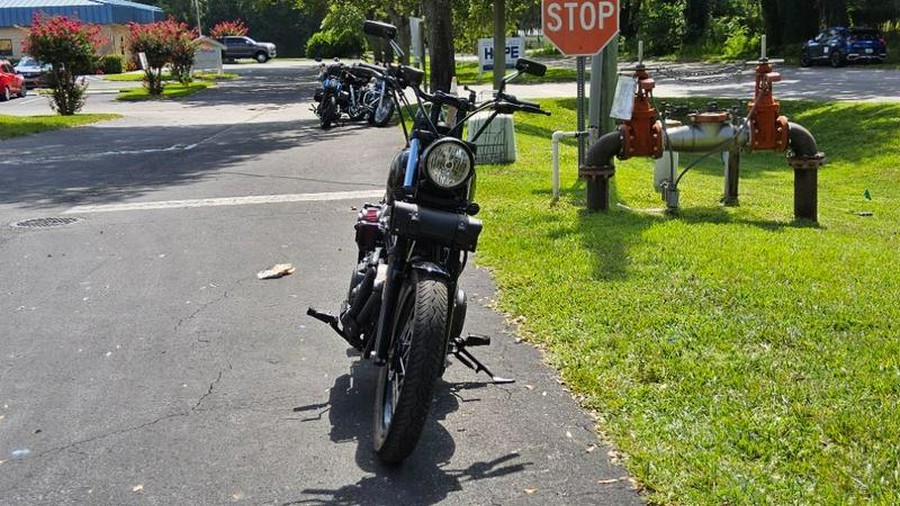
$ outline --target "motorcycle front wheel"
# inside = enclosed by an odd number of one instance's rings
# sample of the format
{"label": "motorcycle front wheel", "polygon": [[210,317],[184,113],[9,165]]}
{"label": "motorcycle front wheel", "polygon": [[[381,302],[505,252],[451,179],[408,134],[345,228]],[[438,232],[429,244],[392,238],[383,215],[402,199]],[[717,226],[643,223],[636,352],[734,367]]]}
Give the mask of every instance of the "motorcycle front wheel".
{"label": "motorcycle front wheel", "polygon": [[393,329],[393,337],[387,363],[379,369],[374,414],[374,449],[379,459],[386,463],[399,463],[409,456],[415,448],[423,430],[431,405],[434,388],[441,373],[446,355],[444,337],[448,319],[448,286],[444,278],[414,271],[401,290],[397,316]]}
{"label": "motorcycle front wheel", "polygon": [[382,127],[388,124],[394,113],[394,101],[386,98],[379,105],[378,104],[372,114],[372,122],[375,126]]}
{"label": "motorcycle front wheel", "polygon": [[320,124],[322,129],[328,129],[336,119],[338,113],[336,101],[334,95],[328,95],[323,100],[320,106]]}

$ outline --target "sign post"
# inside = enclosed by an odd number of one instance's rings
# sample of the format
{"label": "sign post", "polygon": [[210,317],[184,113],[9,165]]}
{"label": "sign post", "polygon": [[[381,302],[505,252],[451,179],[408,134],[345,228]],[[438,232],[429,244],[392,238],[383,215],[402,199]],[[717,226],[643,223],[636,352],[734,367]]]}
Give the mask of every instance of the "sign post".
{"label": "sign post", "polygon": [[[578,155],[579,169],[583,166],[586,148],[585,141],[586,136],[584,119],[587,112],[585,104],[585,78],[584,73],[585,57],[597,55],[612,41],[617,37],[619,30],[619,0],[542,0],[542,26],[544,35],[565,55],[577,57],[578,72],[577,81],[577,126],[579,133]],[[602,119],[601,96],[599,83],[602,70],[611,68],[614,76],[616,61],[604,62],[604,58],[596,57],[591,60],[591,113],[588,126],[602,129],[605,123]],[[593,210],[603,209],[602,196],[607,195],[609,175],[592,175],[587,177],[586,183],[588,207]]]}

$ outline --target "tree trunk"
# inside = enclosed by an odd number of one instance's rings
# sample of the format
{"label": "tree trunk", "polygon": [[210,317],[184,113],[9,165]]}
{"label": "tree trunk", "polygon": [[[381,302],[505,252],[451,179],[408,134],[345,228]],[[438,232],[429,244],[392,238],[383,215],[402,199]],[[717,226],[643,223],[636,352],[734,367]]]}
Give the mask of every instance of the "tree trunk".
{"label": "tree trunk", "polygon": [[848,26],[847,0],[819,0],[819,9],[821,16],[820,21],[826,26]]}
{"label": "tree trunk", "polygon": [[685,8],[685,13],[686,26],[683,41],[689,44],[696,42],[702,37],[707,29],[710,11],[708,0],[687,0]]}
{"label": "tree trunk", "polygon": [[452,80],[455,73],[455,57],[450,0],[424,0],[423,4],[427,27],[426,30],[428,42],[430,61],[430,83],[432,92],[436,90],[449,91]]}
{"label": "tree trunk", "polygon": [[768,46],[771,48],[777,47],[781,47],[783,43],[782,32],[782,26],[781,17],[779,12],[780,0],[761,0],[761,9],[763,17]]}
{"label": "tree trunk", "polygon": [[400,46],[404,53],[400,60],[403,65],[409,65],[410,60],[411,42],[410,24],[408,16],[400,14],[394,7],[388,9],[388,14],[392,23],[396,26],[398,30],[396,42]]}

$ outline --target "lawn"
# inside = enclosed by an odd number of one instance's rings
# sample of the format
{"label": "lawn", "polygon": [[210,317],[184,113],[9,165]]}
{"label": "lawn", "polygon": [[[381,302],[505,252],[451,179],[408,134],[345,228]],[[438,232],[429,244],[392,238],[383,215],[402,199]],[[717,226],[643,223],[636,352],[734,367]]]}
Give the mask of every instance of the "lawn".
{"label": "lawn", "polygon": [[[144,72],[139,71],[125,73],[104,75],[103,78],[108,81],[121,82],[141,82],[144,78]],[[226,73],[218,74],[210,72],[197,72],[194,77],[199,80],[205,80],[210,81],[235,79],[239,77],[237,73]],[[163,80],[168,81],[172,79],[171,73],[163,73]]]}
{"label": "lawn", "polygon": [[116,100],[123,101],[140,101],[149,100],[178,98],[187,96],[212,86],[210,82],[198,80],[186,85],[176,82],[170,82],[166,83],[161,97],[152,96],[145,88],[139,88],[121,91],[116,97]]}
{"label": "lawn", "polygon": [[722,167],[705,161],[681,180],[681,211],[676,217],[641,211],[663,206],[652,186],[652,162],[642,158],[617,163],[612,200],[633,210],[615,206],[607,215],[584,212],[584,185],[576,179],[575,149],[571,143],[562,149],[562,199],[550,205],[550,133],[575,126],[574,100],[544,101],[553,117],[517,115],[519,163],[479,168],[479,196],[485,227],[478,255],[479,264],[491,267],[499,287],[498,307],[520,321],[524,336],[544,349],[574,394],[599,415],[598,428],[621,454],[622,463],[644,487],[649,501],[666,504],[900,504],[900,221],[900,105],[844,103],[783,102],[783,110],[792,120],[809,128],[829,159],[819,174],[819,225],[793,222],[793,175],[782,154],[755,153],[742,156],[741,206],[721,208]]}
{"label": "lawn", "polygon": [[[479,78],[478,73],[479,64],[475,61],[458,61],[456,64],[456,75],[460,84],[468,85],[471,84],[486,84],[491,83],[493,79],[493,71],[484,73]],[[529,75],[524,75],[515,82],[519,83],[565,82],[575,82],[577,74],[574,69],[552,67],[548,67],[546,74],[542,77],[538,77]]]}
{"label": "lawn", "polygon": [[97,122],[120,118],[122,116],[115,114],[81,114],[70,116],[49,115],[31,116],[12,116],[0,114],[0,139],[5,139],[38,133],[45,131],[74,127]]}

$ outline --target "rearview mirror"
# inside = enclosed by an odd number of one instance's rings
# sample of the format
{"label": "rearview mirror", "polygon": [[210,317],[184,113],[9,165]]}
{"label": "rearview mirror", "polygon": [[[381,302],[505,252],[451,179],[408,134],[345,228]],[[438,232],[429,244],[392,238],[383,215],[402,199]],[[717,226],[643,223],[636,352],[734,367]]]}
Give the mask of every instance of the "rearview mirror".
{"label": "rearview mirror", "polygon": [[515,69],[521,72],[539,77],[544,76],[546,72],[547,68],[546,66],[537,62],[521,58],[516,61]]}
{"label": "rearview mirror", "polygon": [[368,35],[380,38],[392,40],[396,37],[397,29],[395,26],[385,23],[376,21],[366,20],[364,24],[364,33]]}

